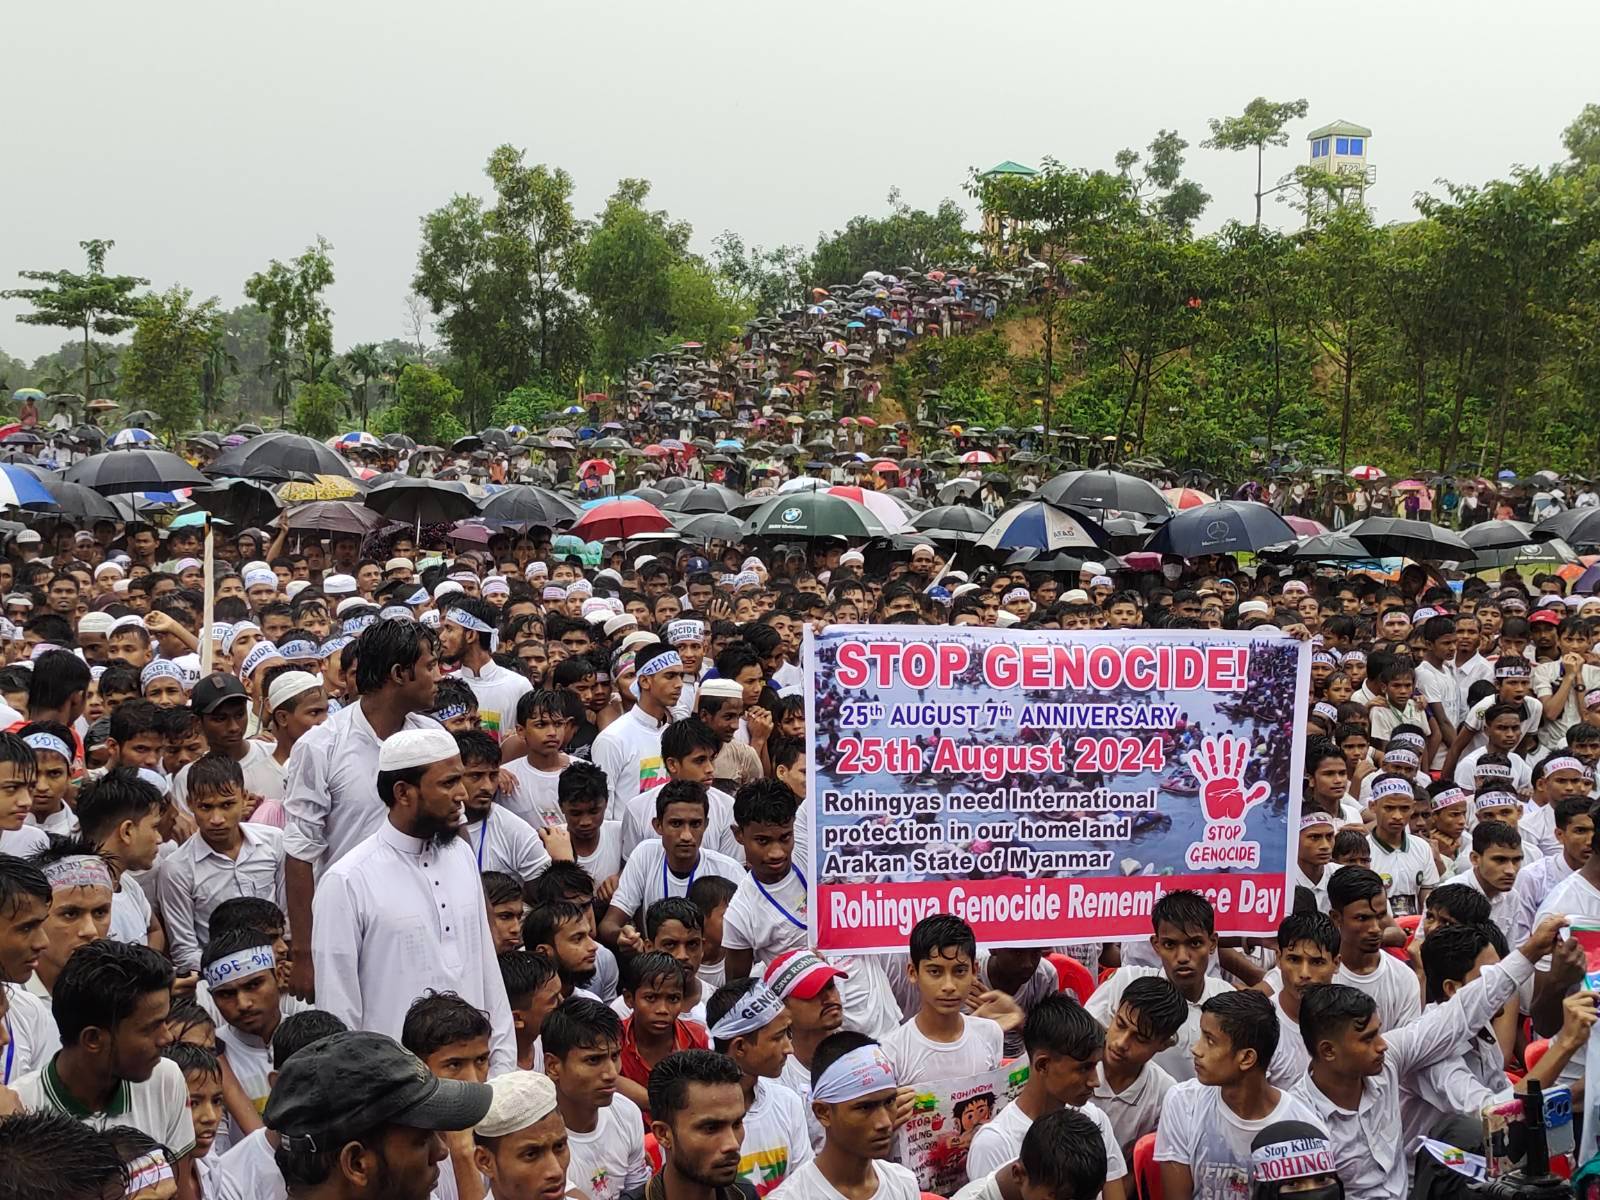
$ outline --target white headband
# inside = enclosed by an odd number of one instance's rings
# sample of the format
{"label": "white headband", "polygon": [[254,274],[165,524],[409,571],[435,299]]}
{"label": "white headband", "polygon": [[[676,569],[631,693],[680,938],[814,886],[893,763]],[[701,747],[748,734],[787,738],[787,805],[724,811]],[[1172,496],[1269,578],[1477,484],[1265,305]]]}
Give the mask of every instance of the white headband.
{"label": "white headband", "polygon": [[104,860],[97,855],[72,855],[46,865],[40,868],[54,890],[75,887],[104,887],[109,891],[115,891],[109,868]]}
{"label": "white headband", "polygon": [[675,669],[681,669],[683,664],[677,652],[670,650],[651,659],[642,667],[637,670],[637,675],[641,678],[645,678],[666,670]]}
{"label": "white headband", "polygon": [[1300,828],[1302,832],[1313,827],[1326,826],[1330,828],[1336,828],[1336,823],[1331,815],[1319,810],[1315,810],[1302,813]]}
{"label": "white headband", "polygon": [[1420,757],[1410,749],[1402,747],[1388,749],[1383,756],[1383,766],[1398,765],[1416,768],[1420,767]]}
{"label": "white headband", "polygon": [[52,734],[45,732],[37,732],[25,735],[23,740],[36,752],[41,751],[50,752],[58,754],[70,764],[74,757],[71,748],[61,739]]}
{"label": "white headband", "polygon": [[182,684],[182,673],[172,661],[164,659],[155,659],[144,667],[141,671],[140,680],[141,689],[148,686],[152,681],[158,678],[172,678]]}
{"label": "white headband", "polygon": [[1473,799],[1473,810],[1475,814],[1488,807],[1519,807],[1521,802],[1515,794],[1498,790],[1492,790],[1477,794]]}
{"label": "white headband", "polygon": [[684,642],[704,640],[705,628],[702,622],[692,619],[682,619],[669,622],[666,628],[666,641],[672,645],[678,645]]}
{"label": "white headband", "polygon": [[144,1191],[155,1187],[164,1181],[175,1178],[173,1168],[165,1152],[158,1148],[137,1157],[126,1164],[127,1186],[126,1196],[135,1196]]}
{"label": "white headband", "polygon": [[1389,796],[1403,796],[1414,799],[1415,792],[1411,782],[1403,778],[1391,777],[1376,781],[1371,790],[1371,795],[1374,800]]}
{"label": "white headband", "polygon": [[879,1045],[875,1043],[847,1052],[827,1068],[812,1089],[812,1100],[825,1103],[844,1103],[882,1091],[897,1089],[898,1082],[894,1066]]}
{"label": "white headband", "polygon": [[783,1011],[784,1001],[764,983],[758,981],[710,1030],[712,1038],[727,1041],[758,1031],[772,1022]]}
{"label": "white headband", "polygon": [[1571,756],[1558,756],[1547,760],[1544,766],[1544,776],[1547,777],[1556,771],[1569,770],[1582,774],[1584,770],[1583,764],[1576,758]]}
{"label": "white headband", "polygon": [[1452,787],[1432,797],[1431,802],[1432,811],[1438,811],[1456,804],[1465,802],[1470,796],[1464,789],[1457,787]]}
{"label": "white headband", "polygon": [[209,988],[214,989],[234,982],[245,977],[274,969],[275,957],[271,946],[261,945],[236,952],[217,959],[204,968],[203,974]]}
{"label": "white headband", "polygon": [[251,570],[245,574],[242,581],[246,589],[258,586],[269,586],[276,590],[278,583],[277,577],[271,568]]}

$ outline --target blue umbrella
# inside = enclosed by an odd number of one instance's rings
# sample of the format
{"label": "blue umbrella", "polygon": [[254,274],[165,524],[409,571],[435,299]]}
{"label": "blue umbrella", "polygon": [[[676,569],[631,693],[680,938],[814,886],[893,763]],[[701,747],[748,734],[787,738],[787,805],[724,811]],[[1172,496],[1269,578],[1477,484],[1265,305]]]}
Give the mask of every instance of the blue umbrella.
{"label": "blue umbrella", "polygon": [[879,308],[875,306],[870,306],[862,309],[862,315],[868,317],[876,319],[881,319],[885,317],[885,313]]}
{"label": "blue umbrella", "polygon": [[109,444],[111,448],[152,443],[157,440],[156,436],[147,430],[135,427],[122,430],[113,436]]}
{"label": "blue umbrella", "polygon": [[1514,471],[1507,469],[1503,469],[1497,473],[1497,479],[1504,480],[1515,479],[1516,475]]}
{"label": "blue umbrella", "polygon": [[566,415],[582,415],[586,410],[577,404],[564,407],[561,412]]}
{"label": "blue umbrella", "polygon": [[864,323],[858,320],[849,321],[846,326],[847,329],[856,328],[865,328]]}
{"label": "blue umbrella", "polygon": [[1180,510],[1156,530],[1144,548],[1148,551],[1191,558],[1205,555],[1255,550],[1294,539],[1294,530],[1269,506],[1255,502],[1224,500]]}
{"label": "blue umbrella", "polygon": [[0,464],[0,506],[55,509],[59,505],[36,476],[24,468],[10,464]]}
{"label": "blue umbrella", "polygon": [[1044,501],[1028,501],[1010,508],[1000,515],[976,543],[981,548],[1010,550],[1028,548],[1051,552],[1066,549],[1105,550],[1108,544],[1104,531],[1088,518]]}
{"label": "blue umbrella", "polygon": [[723,449],[742,450],[744,445],[739,439],[729,438],[724,438],[717,441],[714,447],[719,450]]}

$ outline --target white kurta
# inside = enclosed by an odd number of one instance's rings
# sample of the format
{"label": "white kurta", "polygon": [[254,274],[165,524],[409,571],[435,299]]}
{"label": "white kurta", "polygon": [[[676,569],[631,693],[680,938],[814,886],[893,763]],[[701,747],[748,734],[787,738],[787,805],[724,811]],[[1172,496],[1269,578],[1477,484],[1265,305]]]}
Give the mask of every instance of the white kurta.
{"label": "white kurta", "polygon": [[516,1069],[516,1055],[512,1019],[496,956],[474,851],[457,838],[441,848],[406,835],[385,820],[379,830],[330,867],[321,880],[315,895],[312,948],[318,986],[317,1006],[343,1019],[351,1028],[385,1033],[399,1039],[408,1006],[428,989],[453,991],[488,1015],[491,1025],[491,1075]]}

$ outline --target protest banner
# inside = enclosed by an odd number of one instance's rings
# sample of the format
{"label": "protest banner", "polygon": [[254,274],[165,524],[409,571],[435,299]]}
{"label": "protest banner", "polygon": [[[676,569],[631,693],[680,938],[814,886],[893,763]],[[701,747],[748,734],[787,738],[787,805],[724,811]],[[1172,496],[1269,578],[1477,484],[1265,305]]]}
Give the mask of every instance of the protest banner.
{"label": "protest banner", "polygon": [[922,1192],[940,1196],[952,1196],[968,1182],[967,1157],[973,1135],[1018,1096],[1029,1076],[1028,1062],[1018,1061],[992,1072],[963,1079],[918,1085],[913,1102],[912,1116],[897,1134],[898,1160],[916,1173]]}
{"label": "protest banner", "polygon": [[1167,891],[1195,888],[1212,900],[1219,935],[1271,936],[1288,910],[1287,873],[1297,848],[1310,646],[1277,632],[1145,631],[1090,633],[1002,630],[978,626],[843,626],[805,635],[805,669],[813,859],[809,909],[813,942],[823,952],[902,952],[914,923],[936,912],[961,916],[985,945],[1012,946],[1088,943],[1150,936],[1150,908]]}

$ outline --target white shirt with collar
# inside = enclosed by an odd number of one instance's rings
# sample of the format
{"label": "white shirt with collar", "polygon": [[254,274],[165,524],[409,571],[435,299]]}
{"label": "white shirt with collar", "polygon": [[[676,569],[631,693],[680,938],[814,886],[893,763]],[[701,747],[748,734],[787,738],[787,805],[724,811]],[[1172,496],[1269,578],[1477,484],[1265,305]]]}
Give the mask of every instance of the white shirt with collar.
{"label": "white shirt with collar", "polygon": [[1565,852],[1559,852],[1529,864],[1525,863],[1517,877],[1513,892],[1515,903],[1511,934],[1508,939],[1511,945],[1517,945],[1528,936],[1534,926],[1534,915],[1554,889],[1572,875],[1575,869],[1566,862]]}
{"label": "white shirt with collar", "polygon": [[385,820],[376,832],[331,866],[320,881],[314,900],[312,951],[318,982],[318,1007],[343,1019],[350,1028],[384,1033],[399,1039],[409,1004],[428,989],[455,991],[490,1018],[491,1074],[516,1069],[516,1050],[510,1010],[496,957],[486,904],[473,850],[457,836],[441,846],[406,835]]}
{"label": "white shirt with collar", "polygon": [[234,859],[211,848],[197,831],[164,861],[158,880],[158,897],[168,941],[168,952],[181,975],[198,969],[203,948],[209,938],[209,917],[224,900],[245,896],[272,900],[281,909],[286,907],[283,874],[283,831],[273,827],[246,821],[239,826],[243,841]]}
{"label": "white shirt with collar", "polygon": [[[284,849],[287,855],[315,865],[319,875],[386,823],[387,810],[377,793],[378,760],[382,742],[373,730],[359,702],[348,705],[298,740],[290,754],[285,801]],[[431,717],[415,713],[408,715],[403,728],[424,729],[440,727]]]}
{"label": "white shirt with collar", "polygon": [[605,772],[611,798],[605,815],[609,819],[623,820],[634,797],[667,783],[668,779],[661,751],[661,733],[667,722],[656,720],[636,705],[599,732],[591,747],[591,761]]}
{"label": "white shirt with collar", "polygon": [[1308,1073],[1292,1091],[1316,1113],[1316,1122],[1330,1135],[1336,1166],[1347,1195],[1362,1200],[1404,1200],[1409,1163],[1402,1138],[1401,1080],[1459,1053],[1473,1033],[1482,1028],[1521,985],[1532,977],[1534,965],[1516,951],[1499,964],[1485,968],[1478,979],[1462,988],[1450,1002],[1435,1008],[1402,1029],[1379,1028],[1388,1047],[1379,1074],[1365,1079],[1357,1111],[1344,1110],[1327,1097]]}
{"label": "white shirt with collar", "polygon": [[9,997],[9,1009],[5,1024],[10,1037],[8,1045],[0,1053],[0,1085],[8,1086],[24,1075],[42,1069],[61,1047],[60,1037],[49,1001],[41,999],[21,984],[0,983]]}

